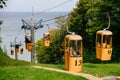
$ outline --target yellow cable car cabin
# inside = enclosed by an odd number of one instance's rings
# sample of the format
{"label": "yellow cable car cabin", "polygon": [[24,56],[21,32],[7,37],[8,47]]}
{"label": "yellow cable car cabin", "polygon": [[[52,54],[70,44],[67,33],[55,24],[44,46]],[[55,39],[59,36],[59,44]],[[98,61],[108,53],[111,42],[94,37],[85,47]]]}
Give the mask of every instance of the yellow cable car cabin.
{"label": "yellow cable car cabin", "polygon": [[16,41],[15,48],[15,52],[18,53],[19,51],[19,45]]}
{"label": "yellow cable car cabin", "polygon": [[15,49],[11,48],[11,55],[14,55],[14,50]]}
{"label": "yellow cable car cabin", "polygon": [[98,32],[97,30],[96,37],[96,58],[102,60],[111,60],[112,50],[112,32],[108,30],[99,30]]}
{"label": "yellow cable car cabin", "polygon": [[23,54],[23,48],[20,49],[20,54]]}
{"label": "yellow cable car cabin", "polygon": [[32,50],[32,45],[30,37],[31,39],[31,35],[30,34],[26,34],[25,37],[25,42],[26,48],[28,51],[29,52],[33,51]]}
{"label": "yellow cable car cabin", "polygon": [[27,43],[27,48],[28,52],[31,52],[32,50],[32,43]]}
{"label": "yellow cable car cabin", "polygon": [[65,65],[65,69],[72,72],[78,72],[82,71],[82,65],[83,59],[82,52],[83,54],[82,47],[82,37],[78,35],[66,35],[65,38],[65,48],[64,49],[65,53],[64,51]]}
{"label": "yellow cable car cabin", "polygon": [[44,39],[43,37],[43,45],[46,46],[50,46],[50,33],[48,32],[44,32],[43,35]]}

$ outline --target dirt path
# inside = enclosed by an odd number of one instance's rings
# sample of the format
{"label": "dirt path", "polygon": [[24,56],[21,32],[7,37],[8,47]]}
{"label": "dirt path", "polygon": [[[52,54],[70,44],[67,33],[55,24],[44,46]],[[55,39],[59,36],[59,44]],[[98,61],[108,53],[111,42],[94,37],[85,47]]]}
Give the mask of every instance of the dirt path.
{"label": "dirt path", "polygon": [[103,80],[99,78],[91,75],[90,74],[80,73],[71,72],[63,70],[50,68],[38,66],[32,66],[35,68],[42,68],[42,69],[54,71],[59,72],[66,73],[74,75],[81,76],[89,80]]}
{"label": "dirt path", "polygon": [[120,80],[120,76],[109,76],[101,78],[103,80]]}

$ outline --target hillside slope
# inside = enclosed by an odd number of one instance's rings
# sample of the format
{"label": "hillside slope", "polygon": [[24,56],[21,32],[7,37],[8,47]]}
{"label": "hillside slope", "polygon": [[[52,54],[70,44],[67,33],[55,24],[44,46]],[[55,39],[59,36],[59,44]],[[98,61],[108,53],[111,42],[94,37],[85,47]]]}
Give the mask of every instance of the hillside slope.
{"label": "hillside slope", "polygon": [[24,61],[16,60],[12,59],[3,52],[1,48],[0,51],[0,66],[20,66],[27,65],[31,64],[31,63]]}

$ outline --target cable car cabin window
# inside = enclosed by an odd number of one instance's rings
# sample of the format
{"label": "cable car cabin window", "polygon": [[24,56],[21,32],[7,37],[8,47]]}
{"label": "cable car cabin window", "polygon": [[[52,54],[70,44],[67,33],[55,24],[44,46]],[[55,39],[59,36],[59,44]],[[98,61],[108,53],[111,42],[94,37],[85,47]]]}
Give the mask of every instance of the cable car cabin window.
{"label": "cable car cabin window", "polygon": [[30,38],[26,37],[28,38],[25,38],[25,42],[27,43],[31,43],[31,42]]}
{"label": "cable car cabin window", "polygon": [[31,43],[31,41],[30,37],[25,37],[25,42],[27,43]]}
{"label": "cable car cabin window", "polygon": [[97,34],[97,44],[95,44],[99,47],[101,47],[101,35],[99,34]]}
{"label": "cable car cabin window", "polygon": [[75,57],[82,56],[81,51],[80,53],[81,45],[81,41],[79,40],[71,40],[70,43],[70,47],[69,52],[70,50],[70,55],[71,57]]}
{"label": "cable car cabin window", "polygon": [[19,45],[17,44],[16,43],[15,48],[19,48]]}
{"label": "cable car cabin window", "polygon": [[103,47],[106,48],[111,48],[112,46],[112,35],[103,35]]}
{"label": "cable car cabin window", "polygon": [[31,36],[28,32],[25,36],[25,42],[27,43],[31,43]]}
{"label": "cable car cabin window", "polygon": [[48,34],[46,35],[44,35],[44,39],[46,40],[50,40],[50,35]]}

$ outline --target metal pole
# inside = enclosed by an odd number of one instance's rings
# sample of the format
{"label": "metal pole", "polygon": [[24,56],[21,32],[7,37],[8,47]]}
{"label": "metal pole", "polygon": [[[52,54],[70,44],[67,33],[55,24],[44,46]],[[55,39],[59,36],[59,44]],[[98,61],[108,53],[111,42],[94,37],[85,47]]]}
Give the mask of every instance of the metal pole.
{"label": "metal pole", "polygon": [[34,34],[34,30],[35,30],[33,26],[31,26],[31,39],[32,45],[31,58],[31,62],[35,62],[35,45]]}
{"label": "metal pole", "polygon": [[[17,61],[17,52],[15,47],[15,58]],[[15,41],[14,45],[16,48],[16,38],[18,37],[15,37]]]}
{"label": "metal pole", "polygon": [[17,61],[17,53],[15,49],[15,58]]}
{"label": "metal pole", "polygon": [[[35,62],[35,46],[34,33],[35,29],[41,28],[43,26],[41,24],[42,20],[41,20],[37,23],[36,24],[34,23],[32,17],[31,20],[30,24],[29,24],[25,21],[22,19],[23,24],[22,28],[30,30],[31,34],[31,41],[32,45],[31,58],[31,62]],[[33,16],[33,15],[32,14],[32,16]],[[40,23],[40,24],[39,25],[39,23]],[[27,25],[27,26],[26,27],[26,25]],[[40,26],[37,26],[38,25]]]}

